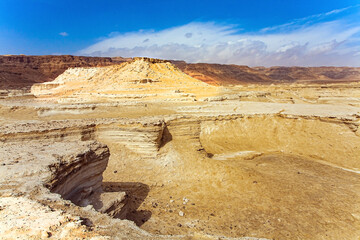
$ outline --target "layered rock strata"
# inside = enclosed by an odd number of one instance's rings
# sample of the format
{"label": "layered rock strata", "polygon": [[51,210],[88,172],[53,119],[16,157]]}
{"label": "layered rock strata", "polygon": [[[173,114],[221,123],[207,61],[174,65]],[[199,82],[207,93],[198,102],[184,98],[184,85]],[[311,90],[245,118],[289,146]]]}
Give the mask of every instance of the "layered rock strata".
{"label": "layered rock strata", "polygon": [[164,122],[159,121],[154,123],[146,124],[148,123],[130,126],[119,124],[101,125],[97,127],[97,137],[99,141],[106,142],[110,142],[123,145],[130,150],[140,155],[144,158],[156,159],[157,153],[159,149],[162,144],[163,133],[166,126]]}
{"label": "layered rock strata", "polygon": [[[19,145],[18,141],[9,141],[0,143],[1,161],[0,179],[1,183],[0,196],[0,233],[2,239],[11,239],[15,236],[19,239],[42,239],[46,238],[61,239],[73,239],[77,238],[94,239],[118,239],[122,238],[143,239],[165,239],[159,236],[155,238],[149,234],[137,228],[132,222],[117,220],[109,217],[125,218],[126,212],[126,194],[122,192],[104,192],[101,187],[102,181],[102,174],[108,164],[109,152],[107,147],[94,141],[58,141],[34,140]],[[88,207],[80,208],[73,204]],[[123,229],[119,232],[111,229]],[[34,151],[41,151],[35,155]],[[104,215],[98,212],[107,213]]]}
{"label": "layered rock strata", "polygon": [[118,66],[114,66],[93,68],[72,68],[67,70],[53,81],[41,84],[35,84],[31,89],[32,94],[38,97],[55,97],[64,101],[118,101],[122,99],[141,100],[161,99],[186,100],[190,101],[203,96],[217,94],[218,89],[212,86],[206,84],[201,81],[191,77],[182,72],[168,61],[158,60],[146,58],[135,58],[134,60]]}
{"label": "layered rock strata", "polygon": [[[115,141],[134,151],[145,146],[146,151],[136,152],[145,159],[156,161],[157,153],[165,140],[168,129],[163,121],[153,120],[139,120],[135,121],[121,120],[109,119],[102,121],[97,120],[77,121],[54,121],[47,123],[36,123],[20,125],[6,125],[1,128],[2,137],[0,142],[1,162],[0,180],[1,184],[0,197],[0,207],[1,211],[0,232],[3,239],[10,239],[15,235],[24,239],[51,238],[58,238],[115,239],[125,238],[132,239],[187,239],[187,236],[160,236],[147,233],[139,229],[132,223],[126,220],[122,221],[110,218],[113,217],[122,219],[126,218],[128,209],[127,196],[124,192],[107,192],[102,189],[102,174],[107,165],[110,153],[107,147],[95,141],[96,138],[105,140]],[[96,133],[88,135],[84,141],[83,132],[87,128]],[[110,137],[106,133],[115,130],[117,138]],[[28,141],[19,145],[19,141],[22,136]],[[61,129],[66,129],[70,134],[64,136]],[[33,221],[33,216],[44,219]],[[203,238],[213,239],[213,237],[204,235]],[[184,127],[180,127],[177,131],[182,132]],[[125,140],[136,143],[129,145]],[[125,123],[131,124],[127,130]],[[185,133],[186,137],[195,133]],[[257,238],[238,238],[242,239],[259,239]],[[119,129],[116,133],[116,123]],[[35,156],[35,151],[40,151]],[[191,128],[186,130],[192,132]]]}
{"label": "layered rock strata", "polygon": [[123,63],[127,59],[119,58],[114,59],[98,57],[86,57],[65,55],[59,56],[37,56],[15,55],[10,55],[4,56],[0,56],[0,89],[11,89],[30,88],[32,84],[50,81],[54,80],[59,75],[67,69],[71,67],[85,67],[106,66]]}

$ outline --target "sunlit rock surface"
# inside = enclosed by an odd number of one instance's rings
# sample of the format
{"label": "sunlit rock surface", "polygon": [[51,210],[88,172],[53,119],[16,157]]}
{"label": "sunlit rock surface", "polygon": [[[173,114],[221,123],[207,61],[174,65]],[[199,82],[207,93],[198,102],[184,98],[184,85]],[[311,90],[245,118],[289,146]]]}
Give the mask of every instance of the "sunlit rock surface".
{"label": "sunlit rock surface", "polygon": [[[51,82],[33,86],[32,90],[36,97],[27,94],[3,95],[0,106],[0,237],[6,239],[76,239],[332,239],[356,239],[360,237],[360,84],[354,80],[358,76],[354,70],[348,82],[336,82],[297,81],[291,84],[284,83],[288,68],[254,69],[263,72],[264,79],[252,75],[258,84],[232,85],[234,81],[225,77],[217,66],[206,70],[219,77],[209,85],[184,73],[170,62],[156,59],[138,58],[126,63],[96,68],[70,68]],[[305,70],[311,78],[318,69],[293,68],[291,78],[298,78]],[[267,80],[270,74],[279,81]],[[217,84],[224,77],[225,84]]]}

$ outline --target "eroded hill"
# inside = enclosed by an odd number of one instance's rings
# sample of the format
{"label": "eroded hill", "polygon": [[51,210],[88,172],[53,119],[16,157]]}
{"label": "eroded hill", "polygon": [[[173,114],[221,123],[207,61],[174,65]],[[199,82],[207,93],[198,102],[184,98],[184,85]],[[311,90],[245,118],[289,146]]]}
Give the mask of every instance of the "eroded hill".
{"label": "eroded hill", "polygon": [[98,101],[102,99],[110,100],[133,99],[145,100],[152,99],[195,99],[200,97],[216,95],[219,90],[215,87],[207,84],[184,73],[168,61],[146,58],[135,58],[134,60],[118,65],[104,67],[86,68],[71,68],[67,70],[53,81],[34,85],[30,91],[37,97],[53,97],[65,99],[70,102],[73,99],[79,101]]}

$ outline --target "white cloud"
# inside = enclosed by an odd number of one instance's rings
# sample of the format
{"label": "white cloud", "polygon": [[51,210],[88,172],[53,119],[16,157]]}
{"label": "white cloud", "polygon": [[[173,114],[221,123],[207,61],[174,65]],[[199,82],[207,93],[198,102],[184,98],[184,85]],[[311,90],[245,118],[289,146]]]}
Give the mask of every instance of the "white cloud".
{"label": "white cloud", "polygon": [[[360,26],[359,21],[343,19],[308,24],[307,20],[339,13],[347,9],[338,9],[327,13],[312,16],[275,27],[268,28],[252,33],[242,33],[233,25],[221,25],[209,22],[205,23],[195,22],[181,26],[158,31],[143,31],[120,34],[111,33],[111,36],[79,52],[83,55],[104,56],[121,56],[125,57],[144,56],[159,58],[184,60],[188,62],[201,62],[235,64],[241,64],[255,66],[269,66],[280,65],[289,66],[293,65],[306,66],[330,65],[337,66],[360,66],[360,39]],[[307,24],[299,25],[302,20],[306,20]]]}
{"label": "white cloud", "polygon": [[358,5],[355,5],[339,9],[335,9],[331,11],[323,13],[313,15],[309,16],[303,18],[295,19],[287,23],[275,26],[269,27],[262,29],[261,28],[261,32],[265,32],[277,30],[286,30],[286,28],[290,28],[299,27],[323,20],[324,18],[328,18],[334,15],[336,15],[345,11],[356,8],[360,7],[360,4],[356,4]]}
{"label": "white cloud", "polygon": [[65,37],[69,35],[67,32],[60,32],[59,35]]}

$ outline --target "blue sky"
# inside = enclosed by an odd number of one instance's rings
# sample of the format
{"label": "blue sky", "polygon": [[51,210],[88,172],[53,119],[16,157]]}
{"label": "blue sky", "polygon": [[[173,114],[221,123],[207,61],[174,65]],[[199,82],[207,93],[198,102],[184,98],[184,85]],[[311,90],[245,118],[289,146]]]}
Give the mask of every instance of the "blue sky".
{"label": "blue sky", "polygon": [[185,60],[189,62],[205,62],[249,65],[254,66],[292,65],[311,66],[329,65],[340,66],[360,66],[360,1],[309,0],[295,1],[265,0],[241,1],[229,0],[215,1],[141,0],[98,1],[86,0],[73,1],[37,0],[0,0],[0,54],[27,54],[32,55],[55,54],[65,54],[99,56],[122,56],[126,57],[141,56]]}

